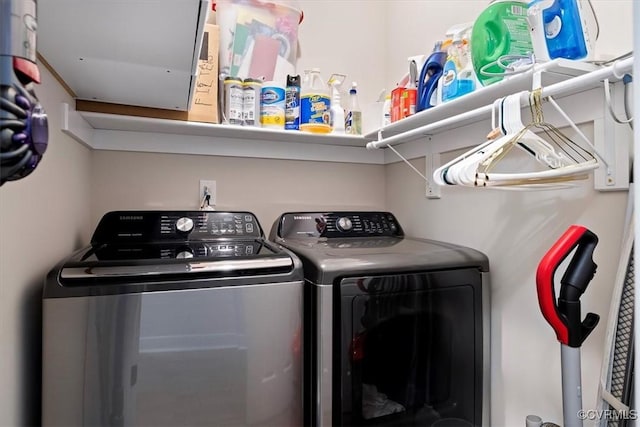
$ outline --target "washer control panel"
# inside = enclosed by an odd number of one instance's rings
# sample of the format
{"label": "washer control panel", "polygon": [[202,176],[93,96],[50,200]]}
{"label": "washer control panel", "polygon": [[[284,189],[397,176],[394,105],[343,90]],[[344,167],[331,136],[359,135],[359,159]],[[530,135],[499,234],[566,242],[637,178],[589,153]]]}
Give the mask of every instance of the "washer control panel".
{"label": "washer control panel", "polygon": [[153,244],[120,244],[102,245],[97,248],[94,253],[95,260],[109,261],[122,260],[163,259],[178,259],[221,258],[248,257],[261,254],[268,251],[260,240],[244,241],[221,241],[164,242]]}
{"label": "washer control panel", "polygon": [[222,239],[236,239],[259,238],[263,237],[262,230],[255,216],[249,212],[195,211],[117,211],[107,213],[100,222],[92,238],[92,244],[126,242],[148,243],[162,241],[202,241]]}
{"label": "washer control panel", "polygon": [[279,218],[277,230],[277,237],[285,238],[320,237],[332,238],[355,237],[371,237],[388,236],[403,237],[403,232],[394,215],[388,212],[367,212],[338,211],[334,212],[308,212],[288,213],[284,214]]}

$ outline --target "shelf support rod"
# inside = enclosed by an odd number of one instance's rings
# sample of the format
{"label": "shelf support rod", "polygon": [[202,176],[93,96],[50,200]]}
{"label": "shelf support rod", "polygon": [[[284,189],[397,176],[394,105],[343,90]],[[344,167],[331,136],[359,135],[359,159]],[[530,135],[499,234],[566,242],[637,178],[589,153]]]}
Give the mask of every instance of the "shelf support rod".
{"label": "shelf support rod", "polygon": [[[543,88],[541,95],[544,98],[550,96],[556,97],[577,92],[591,85],[602,81],[607,78],[621,78],[625,73],[630,72],[633,66],[633,56],[622,60],[616,61],[611,65]],[[422,126],[400,134],[367,143],[366,149],[375,149],[384,148],[404,142],[420,138],[428,135],[439,128],[454,124],[458,122],[470,119],[474,119],[490,115],[493,108],[493,104],[491,104],[468,111],[464,113]]]}

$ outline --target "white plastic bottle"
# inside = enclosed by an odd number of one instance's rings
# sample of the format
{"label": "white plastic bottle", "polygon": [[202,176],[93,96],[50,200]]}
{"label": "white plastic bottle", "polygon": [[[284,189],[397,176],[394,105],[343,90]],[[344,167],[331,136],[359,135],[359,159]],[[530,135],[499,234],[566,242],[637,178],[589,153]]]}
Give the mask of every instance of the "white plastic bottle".
{"label": "white plastic bottle", "polygon": [[332,93],[331,103],[330,110],[330,124],[332,129],[332,133],[337,134],[345,134],[345,115],[344,110],[341,104],[340,89],[340,83],[338,80],[334,80],[329,83],[331,87]]}
{"label": "white plastic bottle", "polygon": [[357,83],[353,82],[351,88],[349,92],[349,104],[345,120],[345,130],[347,134],[354,135],[362,135],[362,113],[358,102],[357,93]]}
{"label": "white plastic bottle", "polygon": [[391,95],[386,93],[382,109],[381,126],[381,127],[385,127],[391,123]]}

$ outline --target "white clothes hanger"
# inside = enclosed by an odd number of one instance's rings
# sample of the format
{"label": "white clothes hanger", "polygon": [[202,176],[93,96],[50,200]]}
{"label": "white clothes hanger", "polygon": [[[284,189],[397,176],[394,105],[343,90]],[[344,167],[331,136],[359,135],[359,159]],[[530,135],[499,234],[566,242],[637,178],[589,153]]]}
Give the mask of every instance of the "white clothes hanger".
{"label": "white clothes hanger", "polygon": [[[499,173],[491,172],[496,163],[505,156],[507,150],[503,150],[490,157],[484,162],[478,165],[478,176],[483,186],[498,185],[521,185],[527,183],[534,183],[538,186],[545,183],[556,184],[561,182],[586,179],[591,171],[599,167],[598,161],[592,154],[577,144],[553,126],[545,122],[542,112],[542,105],[539,91],[533,91],[530,97],[530,104],[533,118],[533,122],[526,126],[525,134],[533,134],[532,129],[540,131],[546,138],[534,140],[526,139],[522,141],[527,149],[531,149],[536,152],[536,158],[542,163],[547,165],[549,169],[533,172],[507,173]],[[520,144],[516,138],[513,142]],[[554,102],[554,106],[559,107]]]}
{"label": "white clothes hanger", "polygon": [[442,186],[451,185],[462,184],[458,182],[457,175],[453,169],[461,163],[475,161],[474,157],[482,155],[486,147],[493,143],[496,138],[504,135],[504,129],[502,125],[502,107],[503,97],[494,101],[492,112],[492,130],[488,137],[489,139],[483,143],[471,149],[447,163],[441,166],[434,171],[433,176],[435,183]]}
{"label": "white clothes hanger", "polygon": [[499,110],[497,117],[497,127],[501,132],[493,132],[493,136],[502,133],[502,136],[481,145],[464,154],[448,164],[443,169],[442,179],[450,183],[471,186],[478,186],[477,177],[478,167],[494,158],[502,158],[515,146],[519,147],[550,167],[556,167],[567,164],[562,155],[555,151],[552,146],[522,123],[520,111],[521,96],[527,96],[528,92],[522,92],[494,102],[494,112],[492,116],[494,128],[496,127],[496,118],[495,109]]}
{"label": "white clothes hanger", "polygon": [[[571,186],[570,182],[588,178],[588,173],[599,166],[595,157],[563,134],[558,129],[544,121],[539,90],[530,94],[526,92],[519,93],[494,102],[494,111],[491,122],[496,126],[496,119],[503,135],[492,141],[488,141],[470,150],[434,171],[434,181],[440,185],[459,185],[494,188],[520,190],[565,188]],[[535,157],[544,169],[540,171],[499,173],[493,171],[495,167],[510,151],[515,145]],[[520,113],[520,104],[523,96],[528,96],[533,118],[532,124],[523,125]],[[499,105],[503,105],[500,114],[494,113]],[[546,139],[535,133],[533,129],[542,133]],[[562,116],[569,119],[563,111]],[[554,107],[559,108],[554,101]]]}

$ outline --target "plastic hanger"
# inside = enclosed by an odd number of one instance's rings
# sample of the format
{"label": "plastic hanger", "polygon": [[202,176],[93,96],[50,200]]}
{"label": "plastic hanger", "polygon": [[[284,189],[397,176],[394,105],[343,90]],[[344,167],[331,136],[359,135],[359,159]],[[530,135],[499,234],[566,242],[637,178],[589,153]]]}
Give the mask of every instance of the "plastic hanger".
{"label": "plastic hanger", "polygon": [[451,185],[462,184],[458,179],[457,170],[467,162],[474,162],[477,158],[483,154],[485,149],[494,142],[495,138],[504,135],[505,131],[502,122],[502,106],[504,99],[494,100],[492,112],[492,130],[487,141],[471,149],[447,163],[438,168],[434,172],[433,176],[435,183],[442,186]]}

